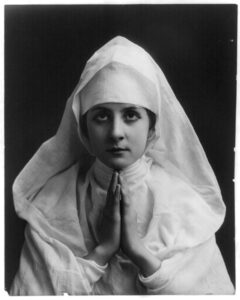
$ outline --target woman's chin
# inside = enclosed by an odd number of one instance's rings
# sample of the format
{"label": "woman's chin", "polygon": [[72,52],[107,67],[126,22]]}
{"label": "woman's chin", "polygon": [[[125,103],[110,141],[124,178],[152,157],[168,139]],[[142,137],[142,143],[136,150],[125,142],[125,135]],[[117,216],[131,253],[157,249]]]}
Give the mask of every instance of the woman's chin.
{"label": "woman's chin", "polygon": [[114,170],[121,171],[122,171],[127,168],[135,162],[131,162],[123,160],[110,160],[112,161],[107,161],[103,162],[105,165]]}
{"label": "woman's chin", "polygon": [[118,171],[122,171],[128,167],[130,165],[128,164],[122,164],[118,163],[120,164],[110,164],[107,166],[114,170]]}

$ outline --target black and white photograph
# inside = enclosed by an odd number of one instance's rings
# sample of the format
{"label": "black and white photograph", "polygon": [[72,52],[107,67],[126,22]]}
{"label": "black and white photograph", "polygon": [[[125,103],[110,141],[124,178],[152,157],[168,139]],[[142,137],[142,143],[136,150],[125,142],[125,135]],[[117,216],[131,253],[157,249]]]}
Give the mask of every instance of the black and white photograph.
{"label": "black and white photograph", "polygon": [[234,4],[153,4],[141,3],[103,4],[10,4],[4,6],[4,140],[5,171],[4,284],[6,292],[11,296],[114,295],[235,295],[236,291],[235,162],[237,87],[237,26],[238,6]]}

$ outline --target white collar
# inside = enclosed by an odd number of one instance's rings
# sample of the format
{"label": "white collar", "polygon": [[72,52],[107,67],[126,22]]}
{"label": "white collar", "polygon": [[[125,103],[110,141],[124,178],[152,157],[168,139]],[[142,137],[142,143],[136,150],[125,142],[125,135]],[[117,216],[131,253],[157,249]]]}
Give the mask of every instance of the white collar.
{"label": "white collar", "polygon": [[[122,181],[123,184],[127,184],[129,186],[132,184],[143,180],[148,172],[149,168],[149,164],[147,161],[145,156],[143,156],[135,162],[120,172],[120,177]],[[107,189],[107,186],[108,188],[113,173],[113,169],[110,168],[101,162],[100,160],[96,159],[92,167],[93,175],[96,181],[102,188]]]}

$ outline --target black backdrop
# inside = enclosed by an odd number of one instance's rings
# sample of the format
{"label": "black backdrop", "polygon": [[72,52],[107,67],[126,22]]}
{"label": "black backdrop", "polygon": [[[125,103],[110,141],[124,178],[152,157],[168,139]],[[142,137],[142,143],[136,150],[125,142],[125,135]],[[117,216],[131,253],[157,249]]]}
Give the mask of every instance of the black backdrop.
{"label": "black backdrop", "polygon": [[56,132],[66,101],[76,84],[86,61],[94,51],[116,35],[122,35],[142,46],[152,55],[162,68],[174,91],[189,117],[201,141],[219,182],[227,209],[226,221],[217,234],[217,238],[233,283],[235,281],[234,208],[234,186],[232,180],[234,176],[235,113],[236,97],[236,71],[237,5],[200,5],[83,5],[5,6],[5,211],[5,285],[8,290],[18,266],[20,251],[24,238],[23,234],[25,223],[16,216],[13,206],[11,190],[11,186],[15,177],[42,143]]}

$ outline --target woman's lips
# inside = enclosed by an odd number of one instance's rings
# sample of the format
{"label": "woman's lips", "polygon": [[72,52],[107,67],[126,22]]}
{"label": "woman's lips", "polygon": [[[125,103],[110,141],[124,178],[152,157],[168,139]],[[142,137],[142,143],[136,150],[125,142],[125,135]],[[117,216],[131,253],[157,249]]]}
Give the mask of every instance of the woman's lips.
{"label": "woman's lips", "polygon": [[112,153],[120,153],[125,152],[130,150],[126,148],[114,147],[109,149],[108,149],[105,151]]}

